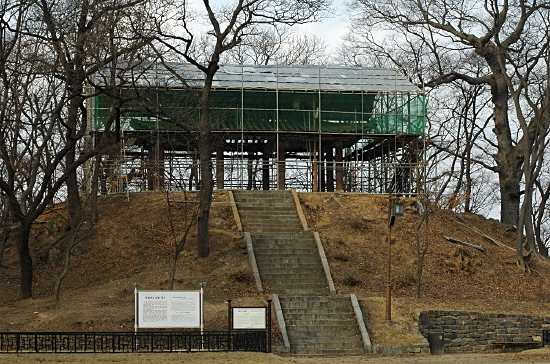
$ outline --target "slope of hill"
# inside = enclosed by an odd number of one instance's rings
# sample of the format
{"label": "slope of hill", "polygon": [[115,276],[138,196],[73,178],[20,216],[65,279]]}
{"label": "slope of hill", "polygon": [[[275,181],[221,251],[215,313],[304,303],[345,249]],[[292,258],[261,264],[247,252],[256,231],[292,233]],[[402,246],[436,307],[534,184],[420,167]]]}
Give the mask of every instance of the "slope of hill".
{"label": "slope of hill", "polygon": [[[398,217],[391,231],[395,241],[392,247],[393,326],[384,324],[384,292],[387,276],[388,197],[383,195],[327,194],[300,194],[310,228],[319,232],[325,248],[337,290],[343,293],[355,292],[366,310],[373,341],[380,344],[404,345],[418,342],[420,338],[415,328],[416,312],[421,309],[443,309],[548,315],[550,291],[550,263],[542,258],[532,258],[532,274],[526,274],[515,264],[514,233],[511,228],[479,216],[462,214],[458,217],[450,211],[436,210],[431,212],[428,224],[428,248],[424,264],[421,299],[414,298],[417,263],[415,228],[420,219],[413,200],[403,199],[406,204],[405,216]],[[167,289],[174,243],[182,236],[185,210],[192,205],[192,195],[170,194],[169,199],[164,193],[142,193],[138,194],[103,196],[99,199],[99,222],[82,228],[77,245],[72,250],[68,273],[61,287],[61,300],[57,305],[53,297],[55,281],[64,268],[66,257],[62,235],[64,206],[57,206],[42,217],[36,226],[32,244],[35,267],[35,299],[17,301],[19,272],[15,248],[9,245],[0,273],[0,331],[133,331],[133,282],[139,282],[142,289]],[[205,329],[222,330],[226,328],[227,298],[237,305],[263,304],[266,297],[256,291],[241,232],[237,231],[226,192],[216,194],[211,216],[211,255],[206,258],[196,258],[196,230],[192,230],[177,265],[175,289],[197,289],[198,282],[206,282],[205,297]],[[483,247],[485,252],[447,242],[444,235]],[[427,235],[421,229],[420,236],[422,243]],[[495,240],[506,246],[495,245]]]}

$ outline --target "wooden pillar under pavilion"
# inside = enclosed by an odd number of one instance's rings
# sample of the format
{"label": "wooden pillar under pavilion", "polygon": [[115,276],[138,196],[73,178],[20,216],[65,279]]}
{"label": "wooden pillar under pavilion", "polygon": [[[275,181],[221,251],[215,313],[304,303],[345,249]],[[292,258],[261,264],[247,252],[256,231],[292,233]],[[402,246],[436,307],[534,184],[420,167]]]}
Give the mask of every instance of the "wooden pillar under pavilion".
{"label": "wooden pillar under pavilion", "polygon": [[344,188],[343,179],[344,174],[343,155],[343,146],[342,142],[337,142],[335,146],[335,152],[336,184],[336,191],[339,192],[343,192]]}
{"label": "wooden pillar under pavilion", "polygon": [[280,190],[285,190],[286,184],[285,176],[286,172],[285,164],[286,152],[284,147],[279,145],[279,149],[277,155],[277,189]]}
{"label": "wooden pillar under pavilion", "polygon": [[326,155],[326,191],[329,192],[334,192],[334,159],[333,148],[331,147],[332,148],[328,148]]}
{"label": "wooden pillar under pavilion", "polygon": [[150,165],[148,176],[148,190],[161,190],[164,186],[164,147],[161,143],[159,139],[156,139],[153,149],[149,155],[149,167]]}
{"label": "wooden pillar under pavilion", "polygon": [[216,153],[216,185],[217,189],[221,190],[224,189],[224,147],[223,143],[219,143],[217,146]]}
{"label": "wooden pillar under pavilion", "polygon": [[269,158],[269,154],[267,151],[263,151],[262,156],[262,189],[265,190],[269,190],[270,183]]}
{"label": "wooden pillar under pavilion", "polygon": [[321,150],[319,160],[320,160],[319,165],[318,177],[319,179],[319,191],[321,192],[325,192],[326,190],[326,155],[324,150]]}
{"label": "wooden pillar under pavilion", "polygon": [[318,159],[318,149],[317,142],[315,139],[313,142],[313,156],[312,160],[313,166],[312,170],[313,184],[313,192],[319,192],[319,186]]}
{"label": "wooden pillar under pavilion", "polygon": [[254,172],[254,155],[250,153],[249,153],[247,161],[247,188],[245,189],[250,190],[255,189]]}

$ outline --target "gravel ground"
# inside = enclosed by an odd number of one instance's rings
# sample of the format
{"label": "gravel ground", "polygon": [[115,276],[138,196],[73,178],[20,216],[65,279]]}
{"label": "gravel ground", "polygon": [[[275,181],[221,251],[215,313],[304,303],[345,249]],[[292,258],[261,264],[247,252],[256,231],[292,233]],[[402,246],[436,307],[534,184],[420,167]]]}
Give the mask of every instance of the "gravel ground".
{"label": "gravel ground", "polygon": [[550,353],[549,349],[527,351],[522,353],[500,354],[473,354],[432,356],[428,355],[416,356],[381,356],[373,355],[346,357],[307,357],[281,356],[273,354],[253,353],[185,353],[139,354],[0,354],[0,363],[7,364],[60,363],[126,363],[130,364],[167,363],[204,364],[208,363],[239,364],[254,364],[261,363],[280,364],[295,363],[314,364],[312,363],[327,364],[337,362],[341,364],[358,364],[367,363],[372,364],[381,363],[435,363],[458,364],[532,363],[537,364],[548,363]]}

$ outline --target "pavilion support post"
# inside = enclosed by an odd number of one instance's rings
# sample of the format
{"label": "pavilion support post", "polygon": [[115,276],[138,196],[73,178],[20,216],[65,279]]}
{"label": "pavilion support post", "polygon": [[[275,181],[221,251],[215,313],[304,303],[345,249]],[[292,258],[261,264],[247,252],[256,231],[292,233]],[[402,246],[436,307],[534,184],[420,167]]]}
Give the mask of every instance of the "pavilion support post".
{"label": "pavilion support post", "polygon": [[269,157],[269,153],[265,151],[262,154],[262,189],[265,190],[269,190],[270,184]]}
{"label": "pavilion support post", "polygon": [[163,187],[164,179],[164,148],[161,144],[159,139],[155,139],[155,144],[152,150],[149,154],[149,160],[148,183],[148,190],[159,190]]}
{"label": "pavilion support post", "polygon": [[320,156],[319,171],[319,191],[321,192],[325,192],[326,190],[326,161],[327,163],[325,151],[321,150]]}
{"label": "pavilion support post", "polygon": [[317,142],[318,141],[314,140],[313,145],[313,159],[312,157],[313,167],[312,175],[313,179],[313,192],[319,192],[319,186],[318,155],[318,147]]}
{"label": "pavilion support post", "polygon": [[339,192],[343,192],[344,188],[343,179],[344,174],[343,155],[343,146],[342,142],[337,142],[335,146],[335,156],[336,178],[336,191]]}
{"label": "pavilion support post", "polygon": [[162,190],[165,186],[164,187],[165,163],[165,153],[164,146],[157,139],[156,156],[156,174],[155,179],[156,183],[155,190]]}
{"label": "pavilion support post", "polygon": [[286,161],[285,163],[286,153],[285,149],[283,146],[279,146],[277,158],[277,189],[280,190],[285,190],[286,181],[285,178],[285,172],[286,174],[285,165]]}
{"label": "pavilion support post", "polygon": [[154,177],[155,171],[154,146],[153,149],[149,150],[148,149],[147,176],[147,190],[151,191],[154,190]]}
{"label": "pavilion support post", "polygon": [[216,183],[217,189],[221,190],[224,189],[224,147],[223,143],[221,143],[217,145],[216,154]]}
{"label": "pavilion support post", "polygon": [[247,190],[251,190],[254,189],[254,174],[254,156],[250,154],[249,155],[247,161]]}
{"label": "pavilion support post", "polygon": [[328,148],[326,155],[326,162],[327,160],[326,169],[326,191],[329,192],[334,192],[334,157],[333,148],[331,147],[332,148]]}

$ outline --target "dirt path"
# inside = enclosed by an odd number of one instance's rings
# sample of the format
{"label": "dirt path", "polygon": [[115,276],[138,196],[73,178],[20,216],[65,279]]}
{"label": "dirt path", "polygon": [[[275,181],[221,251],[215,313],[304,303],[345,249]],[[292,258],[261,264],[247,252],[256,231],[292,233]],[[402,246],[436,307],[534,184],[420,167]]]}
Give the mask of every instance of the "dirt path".
{"label": "dirt path", "polygon": [[348,357],[304,357],[280,356],[272,354],[254,353],[189,353],[143,354],[21,354],[0,354],[0,363],[6,364],[59,363],[121,363],[136,364],[163,363],[208,364],[212,363],[235,364],[255,364],[259,363],[280,364],[287,364],[291,363],[298,364],[331,364],[337,362],[341,364],[354,364],[414,363],[475,364],[520,363],[540,364],[549,362],[550,353],[548,349],[530,351],[517,354],[472,354],[432,356],[428,355],[418,356],[377,356],[373,355]]}

